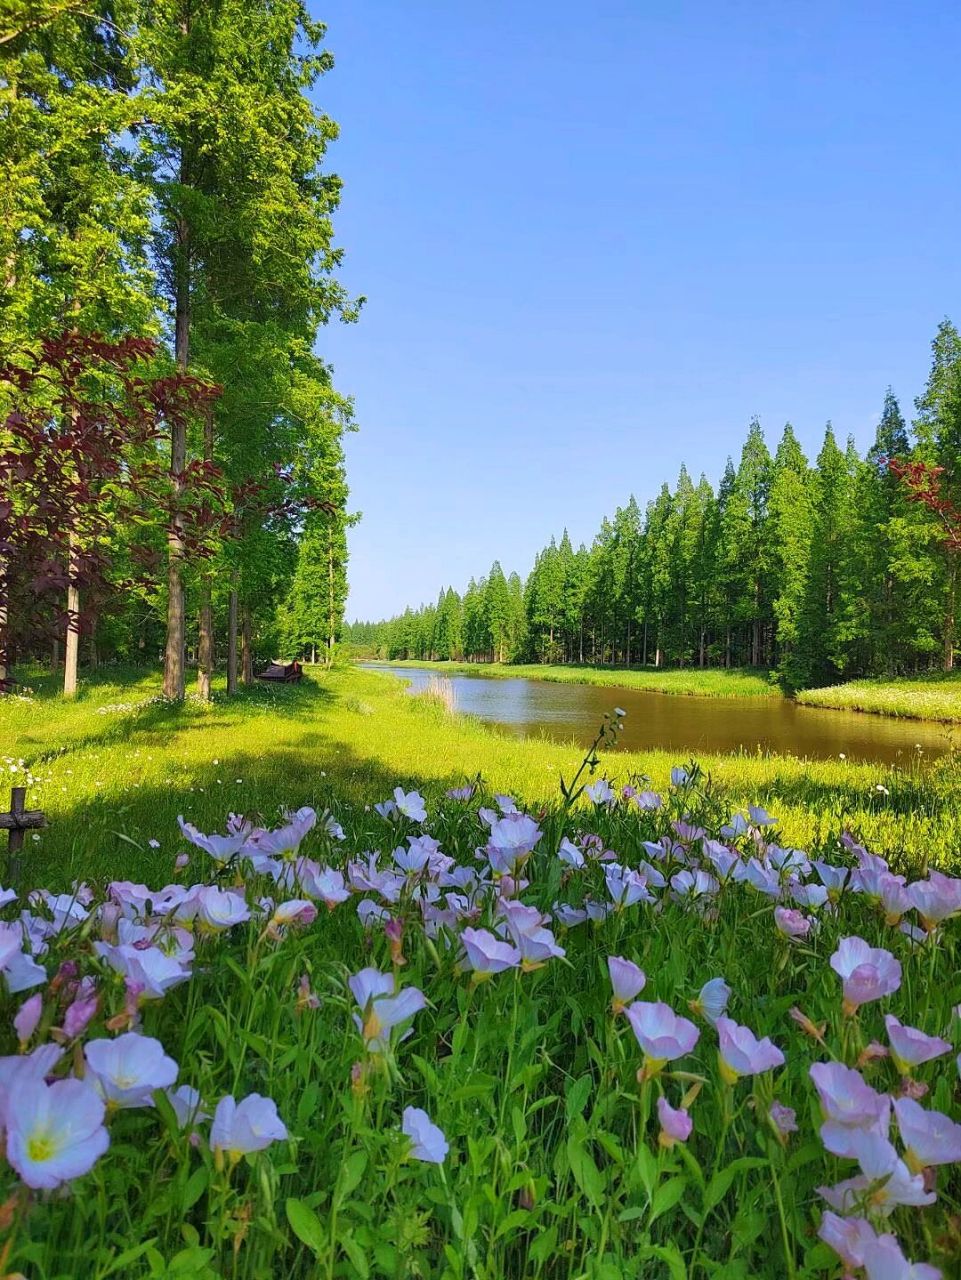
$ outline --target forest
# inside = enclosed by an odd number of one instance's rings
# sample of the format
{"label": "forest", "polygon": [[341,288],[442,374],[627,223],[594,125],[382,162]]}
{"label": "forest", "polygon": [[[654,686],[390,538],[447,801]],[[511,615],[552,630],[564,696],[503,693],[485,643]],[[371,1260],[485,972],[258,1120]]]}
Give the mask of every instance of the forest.
{"label": "forest", "polygon": [[325,30],[302,2],[192,4],[189,0],[110,0],[91,13],[77,4],[16,6],[3,30],[0,147],[6,169],[0,203],[0,678],[14,688],[18,666],[37,661],[63,669],[64,692],[76,691],[79,669],[113,659],[164,662],[164,696],[184,698],[188,663],[195,662],[198,694],[208,699],[213,668],[226,662],[229,688],[253,679],[255,662],[280,650],[330,654],[338,633],[346,591],[348,505],[342,435],[353,428],[353,403],[335,389],[331,370],[315,350],[319,329],[331,319],[354,320],[363,299],[350,299],[336,277],[342,254],[332,235],[341,182],[325,165],[338,129],[309,96],[333,62],[323,43]]}
{"label": "forest", "polygon": [[[665,483],[643,510],[633,496],[602,523],[592,543],[574,548],[566,530],[540,551],[527,578],[506,576],[498,561],[461,594],[447,586],[434,602],[379,623],[353,622],[344,634],[358,649],[392,659],[564,662],[668,666],[748,666],[776,670],[785,687],[796,689],[864,675],[891,676],[954,667],[957,649],[958,547],[945,533],[961,487],[961,334],[945,319],[933,339],[931,371],[910,428],[891,389],[884,398],[873,443],[862,459],[850,437],[842,446],[829,423],[816,459],[807,459],[789,423],[772,454],[758,420],[752,421],[736,467],[730,458],[717,487],[682,466],[673,490]],[[937,500],[910,482],[925,473],[936,478]]]}

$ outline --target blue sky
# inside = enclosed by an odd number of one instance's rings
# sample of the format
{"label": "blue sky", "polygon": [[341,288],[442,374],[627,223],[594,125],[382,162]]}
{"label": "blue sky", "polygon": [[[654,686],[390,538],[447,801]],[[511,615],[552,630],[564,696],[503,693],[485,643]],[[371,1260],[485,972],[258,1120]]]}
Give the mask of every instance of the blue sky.
{"label": "blue sky", "polygon": [[369,300],[358,325],[327,328],[319,343],[342,391],[354,397],[361,431],[347,442],[352,503],[364,516],[351,536],[349,618],[386,616],[484,572],[494,558],[524,574],[549,535],[567,526],[575,542],[591,539],[602,517],[634,492],[642,504],[684,463],[716,482],[728,453],[738,454],[751,415],[759,414],[772,444],[788,419],[810,453],[816,452],[827,418],[866,447],[889,382],[908,413],[926,377],[931,336],[945,313],[961,323],[961,177],[956,154],[961,8],[952,3],[591,3],[310,0],[338,63],[317,89],[316,100],[342,127],[330,164],[346,183],[336,233],[347,254],[342,279]]}

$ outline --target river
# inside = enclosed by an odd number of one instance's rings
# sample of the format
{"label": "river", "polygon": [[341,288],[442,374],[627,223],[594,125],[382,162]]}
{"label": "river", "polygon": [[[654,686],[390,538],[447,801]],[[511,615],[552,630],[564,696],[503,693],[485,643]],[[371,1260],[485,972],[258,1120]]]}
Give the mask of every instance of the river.
{"label": "river", "polygon": [[673,695],[615,687],[557,683],[525,678],[494,678],[449,674],[421,668],[364,663],[363,668],[407,679],[412,693],[424,691],[431,681],[444,681],[456,710],[498,724],[519,737],[540,736],[587,745],[593,737],[604,713],[618,706],[627,712],[620,744],[627,749],[663,748],[678,753],[679,759],[702,753],[753,752],[760,750],[817,759],[846,758],[859,761],[909,764],[920,751],[929,759],[946,753],[952,744],[949,726],[845,711],[803,707],[786,698],[732,699]]}

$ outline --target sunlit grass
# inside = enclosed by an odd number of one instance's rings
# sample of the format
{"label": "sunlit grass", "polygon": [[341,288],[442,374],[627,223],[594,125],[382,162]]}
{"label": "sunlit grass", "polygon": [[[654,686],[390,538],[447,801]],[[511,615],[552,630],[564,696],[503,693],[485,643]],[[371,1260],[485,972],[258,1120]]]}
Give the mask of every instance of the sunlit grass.
{"label": "sunlit grass", "polygon": [[909,678],[859,680],[833,686],[802,691],[797,696],[797,702],[807,705],[861,711],[893,717],[936,720],[947,722],[961,722],[961,671],[953,676],[940,673]]}
{"label": "sunlit grass", "polygon": [[[368,804],[389,794],[397,782],[436,791],[480,773],[492,787],[534,804],[557,797],[558,779],[577,764],[583,749],[545,739],[520,740],[486,724],[450,713],[434,699],[408,696],[399,681],[353,668],[309,675],[299,686],[258,686],[234,700],[170,708],[156,701],[160,676],[97,677],[72,704],[50,694],[41,680],[33,701],[7,700],[0,708],[0,763],[11,783],[29,777],[28,806],[45,809],[51,827],[26,846],[41,882],[61,887],[77,876],[126,876],[153,879],[170,874],[176,843],[178,814],[215,828],[232,809],[276,820],[281,807]],[[784,838],[804,848],[833,847],[843,829],[850,828],[879,852],[914,863],[954,864],[961,846],[961,773],[952,756],[929,766],[917,760],[903,769],[844,761],[813,761],[759,754],[699,755],[700,763],[727,792],[733,807],[755,800],[772,806],[782,820]],[[617,780],[641,773],[664,787],[679,753],[650,750],[642,753],[617,752],[603,767]]]}

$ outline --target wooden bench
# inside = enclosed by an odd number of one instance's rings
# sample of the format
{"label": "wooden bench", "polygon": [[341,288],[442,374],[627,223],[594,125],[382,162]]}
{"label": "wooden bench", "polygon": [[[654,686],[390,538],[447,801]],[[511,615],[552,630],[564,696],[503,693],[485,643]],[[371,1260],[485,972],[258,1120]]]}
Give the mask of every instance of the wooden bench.
{"label": "wooden bench", "polygon": [[257,674],[258,679],[284,683],[296,682],[302,678],[302,665],[296,661],[288,663],[280,662],[275,660],[263,671]]}

